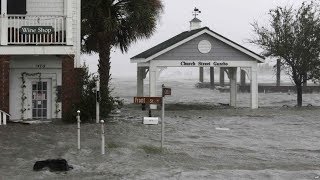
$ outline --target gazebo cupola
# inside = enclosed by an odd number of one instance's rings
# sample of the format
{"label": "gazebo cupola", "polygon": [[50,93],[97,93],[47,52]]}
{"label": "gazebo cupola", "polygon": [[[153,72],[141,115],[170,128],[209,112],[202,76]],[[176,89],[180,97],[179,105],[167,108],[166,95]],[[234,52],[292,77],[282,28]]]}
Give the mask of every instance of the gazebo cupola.
{"label": "gazebo cupola", "polygon": [[197,17],[198,14],[202,12],[198,9],[196,8],[194,8],[194,12],[193,13],[194,17],[190,22],[190,30],[193,30],[201,28],[201,22],[203,22],[199,19]]}

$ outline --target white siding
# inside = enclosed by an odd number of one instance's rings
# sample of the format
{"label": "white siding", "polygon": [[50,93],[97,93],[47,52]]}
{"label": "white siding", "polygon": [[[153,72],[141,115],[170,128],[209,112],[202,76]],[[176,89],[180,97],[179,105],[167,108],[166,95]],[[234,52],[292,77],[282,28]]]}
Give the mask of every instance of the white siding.
{"label": "white siding", "polygon": [[[183,44],[163,54],[156,58],[154,59],[157,60],[215,60],[244,61],[249,60],[256,61],[256,60],[240,51],[228,45],[223,42],[218,40],[207,34],[204,34]],[[200,53],[198,49],[198,45],[201,40],[207,40],[211,43],[212,47],[211,51],[209,53],[205,54]]]}
{"label": "white siding", "polygon": [[[50,17],[51,16],[64,16],[64,23],[66,23],[66,19],[67,13],[69,9],[71,10],[72,20],[71,26],[72,34],[72,50],[71,54],[70,51],[65,51],[66,54],[73,55],[75,55],[75,67],[79,67],[80,61],[80,50],[81,50],[80,46],[81,42],[80,38],[80,32],[81,22],[80,18],[81,6],[80,8],[81,2],[78,0],[26,0],[27,15],[32,16],[43,16],[41,22],[37,22],[38,18],[34,18],[37,20],[31,22],[30,25],[52,25],[48,22],[54,21],[55,17]],[[4,52],[0,51],[0,54],[5,54],[12,55],[16,54],[14,49],[18,50],[18,46],[12,46],[9,48],[14,50],[9,53]],[[67,2],[71,2],[71,7],[68,7],[67,11]],[[17,21],[17,26],[24,25],[18,21]],[[54,48],[58,48],[63,46],[51,46]],[[26,52],[30,52],[30,50],[23,49],[25,53]],[[30,19],[30,16],[25,19]],[[44,17],[48,15],[49,17]],[[21,54],[21,50],[20,52],[19,54]],[[7,37],[7,35],[4,36]],[[70,46],[67,47],[70,48]],[[31,54],[27,53],[25,54]]]}
{"label": "white siding", "polygon": [[27,0],[27,15],[56,15],[63,16],[64,14],[64,0]]}

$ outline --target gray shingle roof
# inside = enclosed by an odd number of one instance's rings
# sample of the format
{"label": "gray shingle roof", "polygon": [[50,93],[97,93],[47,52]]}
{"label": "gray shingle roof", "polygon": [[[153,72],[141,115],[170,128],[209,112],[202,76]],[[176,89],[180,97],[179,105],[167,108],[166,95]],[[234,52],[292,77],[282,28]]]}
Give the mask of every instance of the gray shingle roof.
{"label": "gray shingle roof", "polygon": [[201,31],[207,27],[203,27],[205,28],[196,29],[196,30],[182,32],[182,33],[167,40],[145,51],[131,58],[131,59],[146,58],[147,58],[169,47],[197,33]]}
{"label": "gray shingle roof", "polygon": [[207,27],[202,27],[204,28],[194,29],[196,30],[186,31],[181,33],[159,44],[137,55],[131,58],[132,59],[145,59],[167,48],[189,37],[197,33],[202,31],[202,30],[206,29],[219,36],[230,42],[231,42],[242,48],[243,48],[252,53],[264,59],[265,59],[264,57],[242,46],[219,34],[218,34]]}

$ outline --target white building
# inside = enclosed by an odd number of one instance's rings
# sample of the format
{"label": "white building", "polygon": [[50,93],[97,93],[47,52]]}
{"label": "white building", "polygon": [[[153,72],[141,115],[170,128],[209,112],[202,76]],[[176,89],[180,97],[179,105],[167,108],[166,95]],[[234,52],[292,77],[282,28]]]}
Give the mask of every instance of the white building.
{"label": "white building", "polygon": [[72,91],[75,85],[76,68],[80,65],[80,28],[81,0],[1,0],[0,31],[0,110],[9,113],[12,119],[44,119],[61,118],[63,113],[69,111],[77,94]]}

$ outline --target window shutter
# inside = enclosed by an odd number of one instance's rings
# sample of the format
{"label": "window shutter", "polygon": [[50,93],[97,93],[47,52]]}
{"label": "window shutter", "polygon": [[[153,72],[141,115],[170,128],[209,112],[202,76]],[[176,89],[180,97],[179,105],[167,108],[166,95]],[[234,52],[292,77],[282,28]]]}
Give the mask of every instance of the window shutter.
{"label": "window shutter", "polygon": [[7,3],[8,10],[8,14],[24,14],[28,13],[26,11],[26,0],[8,0]]}

